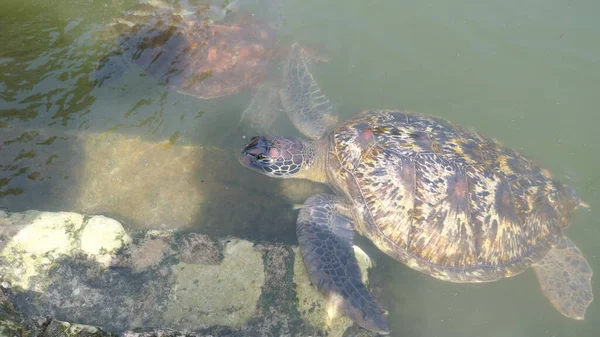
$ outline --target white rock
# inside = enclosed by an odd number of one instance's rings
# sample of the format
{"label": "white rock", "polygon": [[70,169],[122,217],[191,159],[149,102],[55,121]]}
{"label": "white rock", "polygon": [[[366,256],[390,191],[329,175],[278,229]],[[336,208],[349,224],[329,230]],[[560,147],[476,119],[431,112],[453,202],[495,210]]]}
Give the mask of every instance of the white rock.
{"label": "white rock", "polygon": [[30,282],[33,277],[45,272],[51,267],[51,262],[64,255],[68,255],[77,247],[74,233],[80,229],[83,223],[83,215],[67,212],[58,212],[54,213],[34,211],[29,211],[22,213],[17,213],[1,219],[2,231],[7,237],[7,243],[0,252],[0,257],[5,258],[8,263],[1,266],[2,271],[9,275],[11,286],[19,286],[25,289],[42,290],[44,285]]}
{"label": "white rock", "polygon": [[98,215],[88,220],[81,233],[80,238],[80,246],[81,250],[101,263],[107,265],[110,261],[112,255],[125,245],[130,243],[131,239],[119,222],[113,219]]}
{"label": "white rock", "polygon": [[262,253],[256,250],[251,242],[235,238],[225,245],[224,258],[219,265],[213,265],[180,263],[171,267],[177,279],[177,285],[171,292],[171,301],[165,313],[165,319],[172,326],[178,329],[189,329],[201,325],[206,327],[217,325],[240,327],[255,315],[257,304],[265,278]]}

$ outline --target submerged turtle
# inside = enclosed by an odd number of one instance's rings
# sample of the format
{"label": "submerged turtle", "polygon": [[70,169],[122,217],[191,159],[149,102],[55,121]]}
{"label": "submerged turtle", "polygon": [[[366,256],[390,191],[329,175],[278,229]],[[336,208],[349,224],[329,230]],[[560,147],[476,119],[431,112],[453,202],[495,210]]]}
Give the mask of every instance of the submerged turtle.
{"label": "submerged turtle", "polygon": [[[121,17],[117,18],[111,26],[111,31],[116,31],[119,36],[120,51],[127,61],[137,64],[147,73],[181,93],[195,96],[204,99],[212,99],[237,93],[245,89],[255,87],[267,78],[269,65],[279,43],[274,32],[281,26],[281,17],[278,13],[278,0],[265,0],[266,22],[262,21],[252,14],[235,8],[240,3],[225,4],[224,8],[209,4],[193,5],[186,1],[177,0],[172,4],[159,1],[145,2],[136,6]],[[106,67],[108,62],[102,62],[100,68]],[[110,70],[103,71],[109,74],[105,78],[113,75]]]}
{"label": "submerged turtle", "polygon": [[579,249],[563,233],[575,208],[586,206],[575,194],[573,189],[552,178],[550,173],[521,154],[475,132],[464,129],[443,119],[397,110],[368,110],[336,127],[330,102],[321,91],[309,70],[301,48],[294,45],[285,68],[285,81],[280,90],[282,101],[291,120],[298,129],[312,140],[290,137],[254,137],[243,150],[240,159],[242,165],[270,177],[308,179],[330,185],[336,194],[317,194],[307,199],[298,214],[297,234],[304,262],[312,282],[333,305],[364,328],[384,334],[389,332],[385,319],[386,313],[374,299],[363,284],[353,249],[353,235],[357,232],[371,240],[381,251],[414,269],[439,279],[455,282],[488,282],[516,275],[533,266],[544,294],[564,316],[583,320],[586,309],[593,300],[591,284],[592,270]]}

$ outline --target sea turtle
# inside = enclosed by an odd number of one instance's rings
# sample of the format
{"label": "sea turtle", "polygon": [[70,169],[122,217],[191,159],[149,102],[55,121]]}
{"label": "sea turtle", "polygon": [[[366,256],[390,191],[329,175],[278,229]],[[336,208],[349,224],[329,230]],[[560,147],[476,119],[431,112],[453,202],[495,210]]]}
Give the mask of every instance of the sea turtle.
{"label": "sea turtle", "polygon": [[309,197],[299,210],[296,231],[304,262],[312,282],[330,302],[364,328],[384,334],[389,332],[385,317],[387,312],[376,302],[362,282],[353,249],[353,238],[355,231],[371,240],[381,251],[414,269],[439,279],[460,283],[493,281],[518,274],[533,266],[544,294],[563,315],[583,320],[586,309],[593,300],[591,284],[592,270],[579,249],[563,233],[574,209],[588,206],[578,198],[573,189],[551,177],[550,173],[523,155],[473,131],[463,128],[441,118],[400,110],[368,110],[336,127],[331,102],[322,92],[310,72],[301,48],[294,44],[284,69],[285,79],[280,91],[282,102],[293,124],[311,140],[293,137],[253,137],[240,154],[241,165],[270,177],[307,179],[330,185],[335,194],[319,194]]}
{"label": "sea turtle", "polygon": [[[239,8],[239,0],[224,3],[224,7],[202,1],[197,5],[189,1],[175,0],[170,2],[154,0],[142,2],[114,20],[107,31],[103,31],[103,35],[113,36],[117,33],[120,50],[116,54],[122,56],[125,61],[137,64],[148,74],[156,78],[171,88],[181,93],[195,96],[202,99],[213,99],[237,93],[245,89],[254,88],[267,79],[271,60],[275,54],[279,42],[275,32],[282,26],[278,0],[262,0],[264,14],[263,19]],[[114,60],[115,55],[111,55],[100,62],[97,74],[99,86],[107,78],[112,77],[124,66]]]}

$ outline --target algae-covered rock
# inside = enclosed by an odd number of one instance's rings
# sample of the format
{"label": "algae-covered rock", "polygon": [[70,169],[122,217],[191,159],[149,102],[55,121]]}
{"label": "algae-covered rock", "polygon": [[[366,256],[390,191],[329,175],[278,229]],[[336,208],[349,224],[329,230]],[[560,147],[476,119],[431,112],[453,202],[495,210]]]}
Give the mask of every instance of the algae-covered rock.
{"label": "algae-covered rock", "polygon": [[73,324],[56,320],[51,320],[46,326],[44,331],[44,335],[50,337],[50,336],[55,337],[108,337],[112,336],[116,337],[116,335],[107,333],[96,327],[84,325],[77,324]]}
{"label": "algae-covered rock", "polygon": [[216,265],[179,263],[171,267],[175,280],[175,285],[171,290],[169,304],[165,313],[165,320],[171,326],[179,329],[204,328],[216,325],[221,325],[233,327],[240,327],[255,315],[257,304],[265,279],[262,253],[253,248],[253,243],[244,240],[234,239],[226,243],[223,252],[224,257],[220,264]]}
{"label": "algae-covered rock", "polygon": [[31,318],[16,311],[6,293],[6,289],[0,286],[0,336],[5,337],[41,336],[43,336],[44,329],[48,322],[48,319],[44,318]]}
{"label": "algae-covered rock", "polygon": [[19,337],[27,334],[27,329],[25,326],[7,318],[7,317],[0,317],[0,336],[13,337]]}
{"label": "algae-covered rock", "polygon": [[131,238],[127,235],[123,227],[118,221],[102,216],[95,216],[89,219],[80,234],[80,246],[82,251],[89,256],[104,264],[108,264],[115,252],[130,242]]}
{"label": "algae-covered rock", "polygon": [[5,242],[0,249],[0,257],[7,262],[0,264],[0,268],[5,282],[9,282],[13,287],[42,292],[46,290],[49,278],[45,277],[58,260],[78,254],[83,254],[91,258],[110,260],[111,256],[129,240],[120,223],[108,218],[97,216],[86,219],[81,214],[69,212],[41,212],[33,210],[22,213],[16,213],[0,218],[0,236]]}
{"label": "algae-covered rock", "polygon": [[[0,216],[0,236],[4,245],[0,257],[0,283],[7,291],[0,300],[0,332],[21,337],[29,335],[31,331],[43,331],[34,335],[44,337],[109,336],[342,336],[353,323],[345,317],[328,317],[327,304],[310,282],[297,247],[280,244],[256,243],[233,237],[213,238],[197,233],[183,233],[170,230],[127,231],[118,221],[102,216],[91,216],[74,213],[53,213],[30,211]],[[369,260],[360,260],[364,277]]]}
{"label": "algae-covered rock", "polygon": [[132,268],[136,272],[141,272],[158,265],[164,258],[171,256],[176,253],[171,246],[172,231],[151,230],[146,233],[144,237],[129,245],[124,249],[123,254],[112,260],[112,264],[115,266],[120,265]]}

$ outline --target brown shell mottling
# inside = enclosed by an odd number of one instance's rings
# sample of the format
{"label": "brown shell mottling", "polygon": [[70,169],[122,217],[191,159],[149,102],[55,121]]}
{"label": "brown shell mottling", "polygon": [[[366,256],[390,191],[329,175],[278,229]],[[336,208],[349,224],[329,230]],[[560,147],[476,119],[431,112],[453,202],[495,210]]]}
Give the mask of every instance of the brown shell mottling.
{"label": "brown shell mottling", "polygon": [[544,255],[555,241],[562,236],[562,229],[568,225],[571,211],[580,203],[569,188],[552,179],[549,172],[537,166],[521,154],[475,132],[461,128],[439,118],[419,115],[404,111],[375,111],[371,110],[339,127],[331,134],[332,148],[329,159],[334,186],[345,193],[354,201],[358,220],[358,229],[387,253],[414,268],[438,278],[460,282],[490,281],[520,273]]}
{"label": "brown shell mottling", "polygon": [[157,12],[156,16],[148,16],[140,22],[131,27],[125,26],[120,35],[120,42],[125,54],[141,67],[149,74],[182,93],[205,99],[216,98],[233,94],[245,89],[254,87],[267,77],[267,70],[276,42],[273,33],[257,20],[248,20],[238,23],[216,23],[210,24],[196,18],[186,18],[174,14]]}

